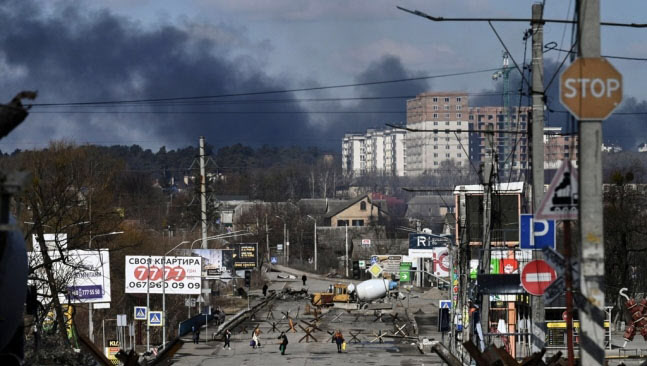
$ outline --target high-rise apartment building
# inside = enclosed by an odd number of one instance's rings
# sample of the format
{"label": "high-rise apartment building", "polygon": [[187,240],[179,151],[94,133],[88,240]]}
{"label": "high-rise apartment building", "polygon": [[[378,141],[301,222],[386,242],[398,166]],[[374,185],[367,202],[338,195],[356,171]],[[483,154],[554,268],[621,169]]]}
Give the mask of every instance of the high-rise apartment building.
{"label": "high-rise apartment building", "polygon": [[546,127],[544,130],[544,169],[557,169],[561,166],[561,162],[566,159],[570,160],[575,162],[574,166],[576,166],[576,161],[579,156],[579,138],[577,134],[569,135],[562,134],[562,131],[560,127]]}
{"label": "high-rise apartment building", "polygon": [[405,143],[407,153],[405,175],[414,176],[461,167],[468,167],[469,161],[469,134],[461,131],[468,131],[468,98],[466,93],[452,92],[430,92],[421,94],[412,99],[407,101],[407,128],[423,130],[431,132],[407,132]]}
{"label": "high-rise apartment building", "polygon": [[473,163],[484,161],[488,148],[487,131],[491,128],[493,135],[493,143],[494,149],[498,156],[499,172],[519,171],[528,169],[529,154],[527,133],[528,129],[528,112],[531,107],[514,107],[510,108],[508,128],[506,131],[506,121],[507,117],[504,107],[487,106],[485,107],[469,107],[469,122],[470,130],[479,132],[471,133],[470,146],[470,158]]}
{"label": "high-rise apartment building", "polygon": [[388,175],[403,176],[405,168],[405,147],[404,142],[406,131],[394,129],[379,130],[375,129],[369,129],[366,134],[345,134],[342,145],[342,169],[344,175],[363,175],[372,173]]}

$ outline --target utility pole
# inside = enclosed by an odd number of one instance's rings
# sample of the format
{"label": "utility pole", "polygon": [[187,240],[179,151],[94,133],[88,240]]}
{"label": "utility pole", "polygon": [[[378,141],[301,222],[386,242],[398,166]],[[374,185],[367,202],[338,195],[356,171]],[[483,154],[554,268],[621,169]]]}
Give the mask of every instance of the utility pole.
{"label": "utility pole", "polygon": [[[206,188],[205,147],[205,137],[200,135],[199,142],[199,150],[200,176],[201,210],[201,222],[202,242],[201,249],[208,249],[207,242],[207,209]],[[208,312],[210,312],[210,293],[204,293],[205,289],[210,289],[209,282],[207,279],[203,279],[202,284],[202,293],[204,294],[205,304]]]}
{"label": "utility pole", "polygon": [[345,273],[347,279],[349,275],[348,262],[348,221],[345,226]]}
{"label": "utility pole", "polygon": [[[580,306],[580,356],[582,365],[593,366],[604,365],[604,339],[605,335],[603,309],[605,302],[604,275],[604,239],[603,235],[602,170],[601,148],[602,142],[602,120],[579,122],[579,215],[581,248],[580,253],[580,284],[582,297],[590,302],[587,306]],[[578,5],[578,57],[595,58],[600,57],[600,7],[599,0],[579,0]]]}
{"label": "utility pole", "polygon": [[[491,250],[491,216],[492,196],[494,177],[496,173],[497,164],[494,158],[494,132],[491,124],[487,129],[486,136],[487,140],[486,145],[486,155],[485,162],[483,166],[483,184],[484,188],[483,201],[483,235],[482,239],[483,245],[483,251],[481,257],[480,274],[490,274]],[[481,316],[481,324],[483,339],[480,341],[487,343],[485,337],[485,333],[489,331],[489,315],[490,295],[487,293],[482,295],[480,312]]]}
{"label": "utility pole", "polygon": [[[543,12],[543,5],[535,2],[532,6],[532,85],[531,93],[533,106],[532,111],[531,143],[532,153],[532,213],[538,209],[544,196],[544,143],[543,139],[544,121],[544,99],[543,40],[543,26],[541,19]],[[532,337],[531,342],[532,352],[540,352],[544,346],[546,337],[544,301],[540,298],[531,296],[531,316],[532,320],[531,327]],[[535,249],[532,253],[532,260],[543,259],[543,253]],[[534,230],[532,223],[530,231]]]}
{"label": "utility pole", "polygon": [[[470,334],[469,317],[464,317],[468,312],[468,303],[467,296],[468,284],[470,280],[469,253],[469,236],[467,227],[466,194],[463,188],[460,193],[458,205],[459,209],[459,225],[458,229],[460,234],[459,255],[459,281],[460,291],[458,300],[459,306],[457,313],[461,320],[462,327],[461,342],[469,341]],[[465,353],[461,347],[461,361],[464,361],[463,357]],[[455,347],[461,344],[459,342]]]}
{"label": "utility pole", "polygon": [[269,235],[268,222],[267,213],[265,216],[265,222],[266,242],[266,259],[269,265],[270,261],[270,252]]}

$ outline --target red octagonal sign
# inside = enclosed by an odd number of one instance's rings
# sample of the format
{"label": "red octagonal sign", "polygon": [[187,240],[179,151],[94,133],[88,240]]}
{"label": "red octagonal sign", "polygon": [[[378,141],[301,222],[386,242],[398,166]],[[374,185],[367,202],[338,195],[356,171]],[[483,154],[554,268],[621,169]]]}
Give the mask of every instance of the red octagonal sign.
{"label": "red octagonal sign", "polygon": [[529,293],[533,295],[539,296],[543,295],[546,289],[556,278],[556,272],[545,260],[533,260],[525,265],[521,274],[521,280],[523,288]]}

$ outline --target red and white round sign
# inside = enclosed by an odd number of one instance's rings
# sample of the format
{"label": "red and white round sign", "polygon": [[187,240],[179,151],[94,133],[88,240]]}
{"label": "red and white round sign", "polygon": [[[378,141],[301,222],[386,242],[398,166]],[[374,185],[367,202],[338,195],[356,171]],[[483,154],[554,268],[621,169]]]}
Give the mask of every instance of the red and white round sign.
{"label": "red and white round sign", "polygon": [[556,272],[545,260],[533,260],[525,265],[521,274],[521,282],[524,289],[529,293],[536,296],[540,296],[543,295],[546,289],[556,278]]}

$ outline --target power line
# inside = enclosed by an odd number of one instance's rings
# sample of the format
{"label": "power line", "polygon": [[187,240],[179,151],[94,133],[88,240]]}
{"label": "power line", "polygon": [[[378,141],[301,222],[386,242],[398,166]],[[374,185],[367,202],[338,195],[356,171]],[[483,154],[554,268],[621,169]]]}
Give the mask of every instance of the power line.
{"label": "power line", "polygon": [[218,98],[233,97],[287,93],[322,90],[352,87],[366,86],[415,81],[426,80],[449,77],[469,75],[494,71],[498,69],[485,69],[480,70],[425,76],[382,81],[378,81],[359,83],[340,84],[336,85],[313,87],[263,91],[249,92],[194,96],[139,99],[83,102],[38,103],[31,104],[31,106],[55,106],[88,105],[102,105],[115,104],[138,103],[149,103],[173,101],[186,100],[194,100]]}
{"label": "power line", "polygon": [[[444,21],[459,22],[526,22],[530,23],[534,20],[530,18],[457,18],[435,17],[418,10],[410,10],[396,5],[396,8],[405,12],[428,19],[429,20],[440,22]],[[600,22],[600,25],[606,26],[640,28],[647,28],[647,24],[643,23],[629,23],[607,22]],[[577,23],[573,20],[561,19],[541,19],[540,23],[544,24],[547,23],[574,24]]]}

